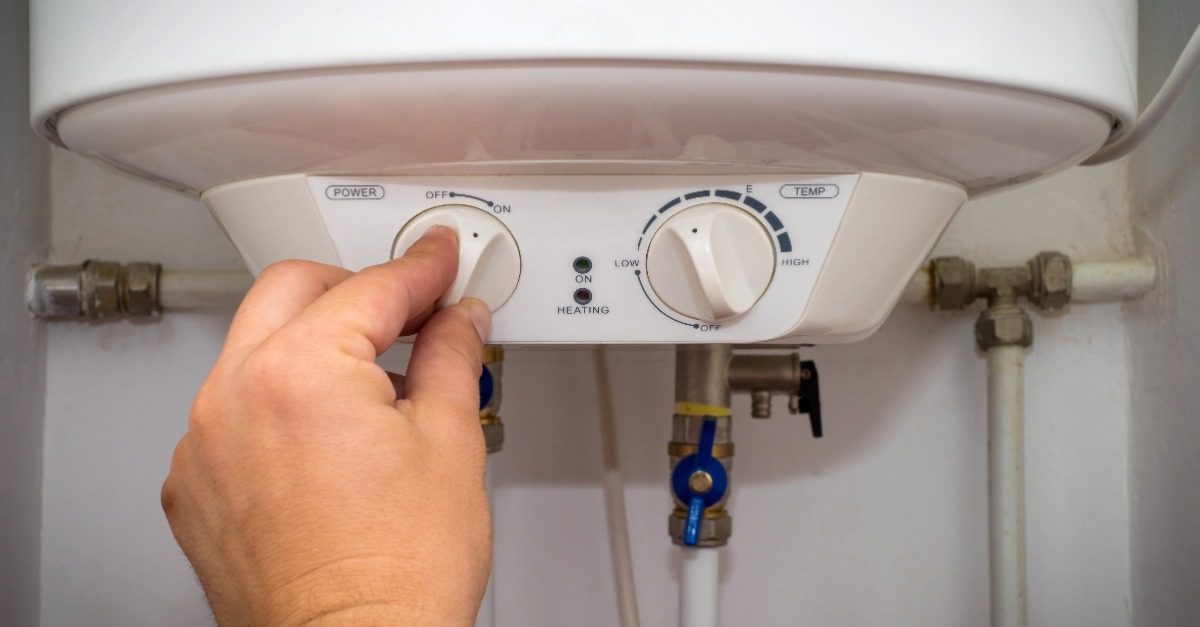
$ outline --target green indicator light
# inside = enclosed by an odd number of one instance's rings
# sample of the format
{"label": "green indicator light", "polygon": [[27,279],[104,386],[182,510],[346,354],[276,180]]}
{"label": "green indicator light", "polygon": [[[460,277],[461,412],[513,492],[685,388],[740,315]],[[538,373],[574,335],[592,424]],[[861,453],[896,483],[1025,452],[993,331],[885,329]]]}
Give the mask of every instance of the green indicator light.
{"label": "green indicator light", "polygon": [[582,274],[588,273],[592,268],[592,261],[587,257],[582,256],[576,258],[573,263],[573,267],[576,272]]}

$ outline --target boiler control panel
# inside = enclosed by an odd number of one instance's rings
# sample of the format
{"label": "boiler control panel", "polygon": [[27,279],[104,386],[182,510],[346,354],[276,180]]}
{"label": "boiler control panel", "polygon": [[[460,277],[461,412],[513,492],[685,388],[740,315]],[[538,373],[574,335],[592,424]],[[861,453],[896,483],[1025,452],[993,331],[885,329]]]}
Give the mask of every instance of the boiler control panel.
{"label": "boiler control panel", "polygon": [[313,176],[306,180],[342,266],[355,270],[399,256],[434,224],[456,229],[460,242],[460,271],[444,303],[471,296],[483,299],[495,311],[491,341],[502,343],[549,343],[756,342],[788,335],[800,322],[860,175],[782,176],[557,176],[344,178]]}
{"label": "boiler control panel", "polygon": [[208,189],[201,195],[255,275],[271,263],[294,257],[358,270],[400,256],[434,224],[456,230],[460,245],[458,274],[442,300],[443,305],[470,296],[486,301],[495,313],[491,342],[514,344],[623,343],[826,343],[859,340],[879,327],[967,194],[956,183],[865,171],[852,174],[538,174],[346,176],[299,174],[245,180]]}

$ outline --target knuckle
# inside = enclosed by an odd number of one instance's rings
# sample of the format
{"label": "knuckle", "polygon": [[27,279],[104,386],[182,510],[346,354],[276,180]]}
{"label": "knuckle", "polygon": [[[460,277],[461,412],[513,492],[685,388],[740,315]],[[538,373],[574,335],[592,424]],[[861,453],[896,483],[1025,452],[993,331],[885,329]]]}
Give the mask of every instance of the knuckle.
{"label": "knuckle", "polygon": [[357,337],[368,334],[370,329],[375,325],[380,318],[380,311],[385,310],[385,305],[376,298],[367,297],[363,299],[348,300],[340,304],[340,314],[345,325],[325,330],[330,335],[342,335],[352,337]]}
{"label": "knuckle", "polygon": [[252,352],[243,363],[240,374],[241,380],[254,388],[268,390],[276,389],[285,381],[289,379],[288,373],[295,367],[295,355],[274,343],[268,341]]}
{"label": "knuckle", "polygon": [[[216,395],[211,388],[211,383],[206,382],[198,393],[193,402],[188,417],[189,432],[202,435],[208,433],[211,425],[221,413],[217,408]],[[177,446],[175,456],[179,455],[179,450]]]}
{"label": "knuckle", "polygon": [[175,515],[178,510],[178,506],[177,491],[173,475],[168,475],[162,485],[160,492],[160,504],[163,511],[169,518]]}
{"label": "knuckle", "polygon": [[187,435],[177,444],[171,460],[171,468],[161,487],[160,494],[160,505],[169,518],[179,510],[181,492],[180,477],[184,475],[185,444]]}
{"label": "knuckle", "polygon": [[361,360],[353,360],[346,363],[348,378],[352,380],[370,384],[381,389],[392,389],[398,392],[402,390],[405,383],[405,377],[385,370],[373,362]]}
{"label": "knuckle", "polygon": [[265,283],[273,282],[279,279],[299,275],[314,275],[320,272],[322,264],[314,262],[296,259],[287,259],[273,263],[260,272],[257,281]]}
{"label": "knuckle", "polygon": [[232,386],[233,393],[237,397],[232,399],[233,405],[243,411],[272,407],[279,409],[302,407],[312,399],[312,388],[314,376],[321,377],[331,366],[326,359],[279,338],[271,338],[248,355],[239,368]]}

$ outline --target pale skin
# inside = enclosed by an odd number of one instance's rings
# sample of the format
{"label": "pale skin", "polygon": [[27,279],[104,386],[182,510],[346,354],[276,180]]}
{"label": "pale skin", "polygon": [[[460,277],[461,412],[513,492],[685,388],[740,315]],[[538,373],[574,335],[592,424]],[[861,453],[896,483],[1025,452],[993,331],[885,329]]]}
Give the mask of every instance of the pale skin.
{"label": "pale skin", "polygon": [[[176,448],[162,492],[163,507],[175,537],[195,569],[220,625],[472,625],[486,586],[491,556],[490,516],[484,485],[485,447],[478,419],[478,377],[491,314],[483,303],[471,299],[436,312],[433,305],[448,288],[457,270],[457,238],[451,230],[434,228],[402,258],[355,274],[340,268],[305,262],[286,262],[264,270],[237,312],[221,353],[191,408],[187,432]],[[418,333],[405,379],[390,375],[374,362],[399,336]]]}

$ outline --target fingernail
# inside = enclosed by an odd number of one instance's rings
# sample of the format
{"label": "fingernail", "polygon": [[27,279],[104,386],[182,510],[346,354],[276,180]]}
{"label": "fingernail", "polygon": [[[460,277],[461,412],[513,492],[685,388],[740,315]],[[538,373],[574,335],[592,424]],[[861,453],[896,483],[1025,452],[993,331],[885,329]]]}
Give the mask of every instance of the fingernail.
{"label": "fingernail", "polygon": [[475,328],[481,340],[485,341],[490,333],[491,321],[491,313],[489,308],[483,301],[473,298],[469,298],[462,301],[467,308],[468,313]]}
{"label": "fingernail", "polygon": [[442,225],[434,225],[427,229],[422,236],[422,239],[438,233],[448,234],[457,241],[458,235],[454,229],[446,225]]}

